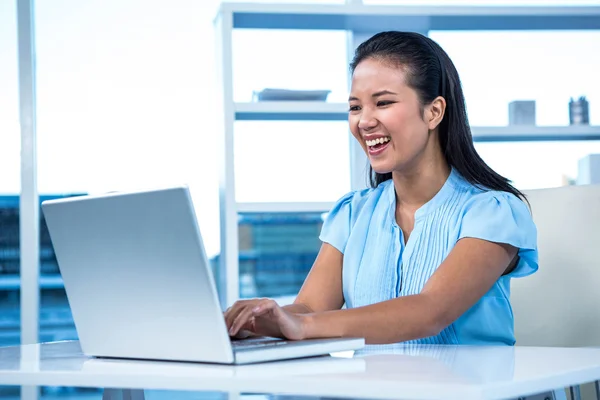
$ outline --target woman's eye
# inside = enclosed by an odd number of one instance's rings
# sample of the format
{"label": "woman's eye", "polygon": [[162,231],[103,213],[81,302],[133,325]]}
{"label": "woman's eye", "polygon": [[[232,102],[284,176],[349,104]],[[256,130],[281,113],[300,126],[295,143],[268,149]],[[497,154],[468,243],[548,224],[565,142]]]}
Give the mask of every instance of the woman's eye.
{"label": "woman's eye", "polygon": [[386,106],[395,103],[392,101],[379,101],[377,104],[378,107]]}
{"label": "woman's eye", "polygon": [[349,111],[359,111],[360,109],[360,107],[355,105],[354,106],[350,106],[349,109]]}

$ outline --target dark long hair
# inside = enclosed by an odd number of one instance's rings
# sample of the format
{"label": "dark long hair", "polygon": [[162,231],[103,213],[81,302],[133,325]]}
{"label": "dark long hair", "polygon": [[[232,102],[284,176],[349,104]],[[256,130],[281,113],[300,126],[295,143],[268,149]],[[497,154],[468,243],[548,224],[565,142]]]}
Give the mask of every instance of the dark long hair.
{"label": "dark long hair", "polygon": [[[526,201],[525,195],[511,185],[510,181],[493,170],[482,160],[475,149],[467,116],[465,101],[459,76],[453,63],[447,54],[436,42],[421,34],[410,32],[389,31],[378,33],[358,46],[350,66],[352,74],[360,62],[366,59],[377,59],[403,68],[406,72],[407,85],[415,90],[420,100],[422,109],[437,97],[442,96],[446,101],[445,115],[438,127],[438,134],[441,148],[448,164],[456,170],[469,182],[485,190],[497,190],[511,193]],[[369,170],[369,180],[372,188],[392,178],[392,173],[380,174],[375,172],[370,165]]]}

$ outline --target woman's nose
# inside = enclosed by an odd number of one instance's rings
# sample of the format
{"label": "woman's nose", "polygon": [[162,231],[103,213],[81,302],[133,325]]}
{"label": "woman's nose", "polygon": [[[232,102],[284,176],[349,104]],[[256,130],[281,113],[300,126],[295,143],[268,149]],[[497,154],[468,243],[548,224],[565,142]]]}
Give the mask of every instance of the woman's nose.
{"label": "woman's nose", "polygon": [[363,113],[359,121],[358,125],[359,129],[366,130],[368,130],[373,128],[377,125],[377,121],[372,115]]}

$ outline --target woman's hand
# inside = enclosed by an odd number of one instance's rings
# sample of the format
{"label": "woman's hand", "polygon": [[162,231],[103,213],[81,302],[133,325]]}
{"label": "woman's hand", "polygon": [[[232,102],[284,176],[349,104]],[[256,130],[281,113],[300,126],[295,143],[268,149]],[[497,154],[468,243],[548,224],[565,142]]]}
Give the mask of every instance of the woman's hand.
{"label": "woman's hand", "polygon": [[227,328],[231,337],[243,337],[248,336],[248,332],[257,335],[264,336],[281,337],[292,340],[300,340],[306,338],[306,317],[302,315],[290,313],[282,308],[273,299],[252,299],[248,300],[242,300],[237,302],[225,312],[225,319]]}

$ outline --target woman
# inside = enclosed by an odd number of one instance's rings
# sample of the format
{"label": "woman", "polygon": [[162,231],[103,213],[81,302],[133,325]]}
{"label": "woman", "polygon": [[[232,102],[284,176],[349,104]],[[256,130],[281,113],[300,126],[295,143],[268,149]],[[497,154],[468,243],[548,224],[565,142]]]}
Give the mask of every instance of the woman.
{"label": "woman", "polygon": [[371,188],[346,194],[332,208],[322,228],[322,248],[293,306],[280,307],[271,299],[238,300],[224,315],[231,336],[253,334],[283,337],[294,340],[321,337],[364,337],[367,343],[376,344],[404,342],[438,344],[514,344],[513,316],[509,300],[509,280],[528,275],[538,270],[536,229],[523,194],[483,162],[474,149],[458,73],[449,57],[433,40],[419,34],[403,32],[383,32],[372,37],[357,48],[351,67],[352,85],[349,100],[349,124],[353,135],[368,155],[371,171]]}

